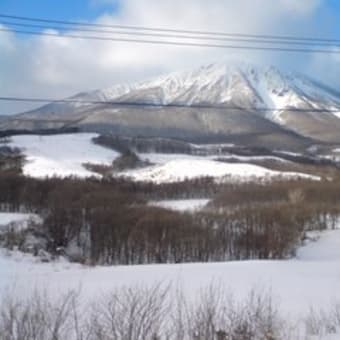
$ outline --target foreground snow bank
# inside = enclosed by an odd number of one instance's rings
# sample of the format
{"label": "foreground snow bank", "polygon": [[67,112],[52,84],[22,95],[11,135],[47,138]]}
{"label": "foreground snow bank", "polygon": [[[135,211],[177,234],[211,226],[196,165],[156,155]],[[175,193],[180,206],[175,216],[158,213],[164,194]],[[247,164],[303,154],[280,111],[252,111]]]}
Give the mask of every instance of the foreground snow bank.
{"label": "foreground snow bank", "polygon": [[308,175],[300,173],[273,171],[257,165],[238,163],[224,163],[216,161],[199,159],[180,159],[167,162],[167,163],[146,168],[128,171],[119,175],[130,178],[136,181],[140,181],[160,183],[168,183],[181,181],[203,177],[208,177],[219,178],[224,180],[247,181],[254,179],[266,179],[275,177],[294,178],[301,178],[318,179],[318,177]]}
{"label": "foreground snow bank", "polygon": [[297,253],[297,258],[302,259],[305,261],[326,261],[340,261],[340,230],[328,230],[320,232],[311,232],[307,233],[307,239],[309,240],[305,246],[300,248]]}
{"label": "foreground snow bank", "polygon": [[[82,299],[86,301],[95,301],[99,297],[123,287],[130,287],[134,292],[134,287],[154,287],[156,283],[170,284],[169,289],[174,294],[181,292],[186,298],[195,299],[202,289],[209,287],[213,283],[221,287],[239,301],[244,301],[252,290],[270,292],[274,303],[287,320],[296,324],[300,317],[307,315],[312,306],[317,312],[321,309],[328,311],[335,301],[340,301],[340,230],[328,230],[328,231],[308,233],[308,240],[304,246],[298,249],[296,258],[291,260],[273,261],[246,261],[219,263],[175,264],[104,267],[88,267],[69,263],[64,260],[48,263],[41,263],[38,258],[15,251],[0,249],[0,300],[9,294],[13,294],[18,299],[24,299],[38,291],[42,292],[46,290],[56,298],[63,295],[71,290],[80,291]],[[28,216],[21,214],[0,214],[0,222],[9,223]],[[338,339],[336,335],[328,337],[315,337],[315,339]]]}
{"label": "foreground snow bank", "polygon": [[85,169],[83,163],[90,163],[98,165],[110,165],[114,159],[118,156],[117,152],[97,145],[92,143],[92,138],[97,136],[96,134],[86,133],[80,134],[67,134],[42,136],[32,135],[12,136],[10,146],[16,147],[20,148],[26,157],[27,161],[23,169],[25,175],[33,177],[49,177],[56,176],[65,177],[69,176],[86,177],[97,175]]}
{"label": "foreground snow bank", "polygon": [[[172,284],[172,289],[180,289],[188,296],[195,296],[202,287],[207,287],[213,282],[217,282],[235,295],[235,297],[241,299],[254,288],[269,290],[278,302],[282,311],[293,317],[306,314],[311,306],[318,308],[327,308],[331,302],[340,298],[340,250],[335,250],[340,240],[340,230],[323,232],[317,241],[310,242],[298,250],[296,259],[277,261],[248,261],[217,263],[174,264],[104,267],[91,268],[65,262],[37,263],[34,257],[14,253],[6,254],[0,252],[0,296],[6,294],[7,288],[15,286],[17,296],[28,294],[36,289],[48,289],[58,295],[71,289],[78,290],[80,286],[85,297],[90,299],[118,287],[142,285],[151,286],[158,282],[164,283],[168,282]],[[331,253],[328,249],[335,249]]]}

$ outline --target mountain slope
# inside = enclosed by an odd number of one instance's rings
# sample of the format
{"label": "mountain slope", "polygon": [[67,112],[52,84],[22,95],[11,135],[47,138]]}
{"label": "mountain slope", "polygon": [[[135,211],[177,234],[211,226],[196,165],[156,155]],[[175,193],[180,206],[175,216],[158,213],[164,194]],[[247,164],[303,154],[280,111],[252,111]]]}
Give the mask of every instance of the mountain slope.
{"label": "mountain slope", "polygon": [[[99,132],[108,131],[121,134],[170,137],[194,140],[205,139],[229,141],[239,137],[252,143],[262,139],[266,141],[278,140],[282,143],[305,145],[312,139],[330,142],[340,142],[340,93],[304,76],[295,74],[284,74],[274,67],[260,68],[246,64],[237,65],[211,64],[190,72],[174,73],[154,80],[128,86],[115,86],[108,89],[79,94],[71,98],[77,103],[55,103],[44,106],[39,109],[16,116],[0,124],[1,129],[22,129],[55,128],[67,126],[78,126],[81,130]],[[113,101],[117,104],[91,104],[87,101]],[[170,107],[152,107],[142,104],[170,105]],[[126,106],[116,105],[121,102],[137,105]],[[327,112],[327,110],[339,110],[339,112]]]}

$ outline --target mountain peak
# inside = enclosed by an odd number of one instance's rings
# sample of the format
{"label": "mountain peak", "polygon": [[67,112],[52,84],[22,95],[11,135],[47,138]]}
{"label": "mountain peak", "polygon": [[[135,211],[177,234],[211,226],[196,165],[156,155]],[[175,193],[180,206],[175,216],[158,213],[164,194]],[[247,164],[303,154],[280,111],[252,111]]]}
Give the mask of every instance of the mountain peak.
{"label": "mountain peak", "polygon": [[[107,89],[78,94],[71,99],[76,99],[77,103],[54,103],[20,116],[35,126],[35,120],[38,126],[43,126],[42,121],[47,121],[48,126],[59,126],[64,120],[68,127],[71,121],[89,131],[99,132],[104,129],[122,134],[135,134],[172,137],[201,136],[225,136],[249,132],[260,135],[266,131],[289,130],[308,138],[319,138],[325,140],[339,140],[340,118],[340,93],[302,75],[283,72],[274,66],[258,66],[248,63],[241,63],[217,63],[204,65],[196,69],[182,72],[176,72],[143,82],[129,85],[117,85]],[[164,105],[171,104],[180,104],[183,108],[168,108],[126,107],[112,104],[112,102]],[[15,124],[27,127],[20,119],[2,125],[11,127]],[[98,104],[88,103],[99,100]],[[226,108],[216,110],[216,106]]]}

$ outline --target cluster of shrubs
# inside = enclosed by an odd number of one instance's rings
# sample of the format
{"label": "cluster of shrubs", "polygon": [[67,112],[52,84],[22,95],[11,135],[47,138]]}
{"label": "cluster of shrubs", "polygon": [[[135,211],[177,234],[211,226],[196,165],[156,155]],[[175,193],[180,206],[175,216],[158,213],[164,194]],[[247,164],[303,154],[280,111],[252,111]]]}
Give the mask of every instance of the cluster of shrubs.
{"label": "cluster of shrubs", "polygon": [[21,153],[19,149],[13,148],[11,148],[6,145],[7,141],[7,139],[0,139],[0,172],[5,173],[3,172],[10,173],[15,173],[19,174],[21,173],[22,165],[24,161],[24,158]]}
{"label": "cluster of shrubs", "polygon": [[33,295],[25,298],[14,298],[11,294],[0,302],[0,338],[15,340],[82,340],[86,339],[97,340],[252,340],[293,340],[338,338],[340,330],[340,306],[336,301],[326,310],[312,310],[308,315],[301,315],[298,320],[284,319],[272,296],[264,292],[253,290],[240,300],[236,300],[232,293],[225,288],[215,283],[203,288],[192,300],[180,292],[176,293],[171,285],[157,283],[153,286],[147,287],[141,286],[117,288],[110,292],[89,300],[78,291],[71,291],[63,296],[51,298],[47,292],[36,291]]}

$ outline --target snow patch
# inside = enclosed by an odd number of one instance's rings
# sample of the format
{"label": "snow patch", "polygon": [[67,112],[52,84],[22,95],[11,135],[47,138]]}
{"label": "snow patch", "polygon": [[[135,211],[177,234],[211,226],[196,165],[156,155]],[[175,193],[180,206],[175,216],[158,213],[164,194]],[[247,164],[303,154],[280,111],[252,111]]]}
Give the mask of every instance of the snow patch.
{"label": "snow patch", "polygon": [[140,181],[160,183],[169,183],[205,177],[211,177],[217,179],[237,181],[247,181],[255,179],[266,179],[275,177],[296,178],[318,179],[317,177],[299,173],[272,171],[260,166],[243,163],[224,163],[210,160],[194,159],[176,159],[163,164],[141,169],[128,171],[119,175],[136,181]]}
{"label": "snow patch", "polygon": [[20,148],[28,161],[24,165],[23,170],[24,174],[31,177],[37,177],[39,178],[57,176],[61,177],[74,176],[83,177],[98,176],[98,175],[84,168],[83,163],[90,163],[100,165],[110,165],[114,159],[118,157],[118,153],[112,150],[97,145],[91,142],[92,138],[98,134],[85,133],[81,134],[67,134],[42,136],[32,135],[12,136],[10,146]]}
{"label": "snow patch", "polygon": [[40,220],[38,216],[33,214],[13,213],[5,213],[1,212],[0,215],[0,232],[5,229],[8,225],[12,223],[16,223],[18,227],[18,228],[22,229],[26,226],[28,221],[32,219],[36,221]]}
{"label": "snow patch", "polygon": [[169,200],[153,201],[149,202],[149,205],[163,208],[175,211],[186,212],[194,212],[202,209],[209,203],[210,199],[187,199],[183,200]]}
{"label": "snow patch", "polygon": [[340,261],[340,230],[326,230],[328,231],[316,232],[311,232],[307,233],[307,237],[310,241],[305,246],[300,248],[297,253],[297,258],[301,260],[308,261]]}
{"label": "snow patch", "polygon": [[[49,263],[36,263],[36,259],[29,255],[21,255],[13,252],[10,257],[0,250],[0,296],[8,293],[7,289],[15,284],[17,296],[24,296],[37,289],[48,289],[57,294],[63,293],[73,289],[78,290],[81,286],[81,294],[87,298],[92,299],[117,287],[142,285],[151,286],[158,282],[172,282],[171,288],[175,290],[181,287],[183,293],[190,297],[198,293],[200,289],[208,286],[214,281],[224,286],[238,298],[244,298],[252,288],[269,289],[275,299],[277,298],[280,305],[280,310],[294,318],[306,314],[311,306],[315,306],[317,310],[328,307],[331,302],[340,298],[339,284],[340,280],[340,252],[335,248],[340,242],[340,234],[339,230],[321,232],[319,240],[314,243],[309,243],[298,251],[297,259],[276,261],[264,260],[217,263],[175,264],[123,266],[105,267],[87,267],[62,261]],[[328,252],[328,248],[332,248],[333,252]]]}
{"label": "snow patch", "polygon": [[268,161],[269,160],[288,163],[290,162],[284,159],[274,156],[241,156],[233,154],[226,154],[220,155],[216,153],[208,156],[193,155],[183,154],[174,154],[152,153],[139,153],[138,156],[144,161],[148,161],[155,164],[165,164],[170,161],[185,160],[216,160],[216,159],[228,161],[229,160],[238,160],[241,162],[264,161]]}

